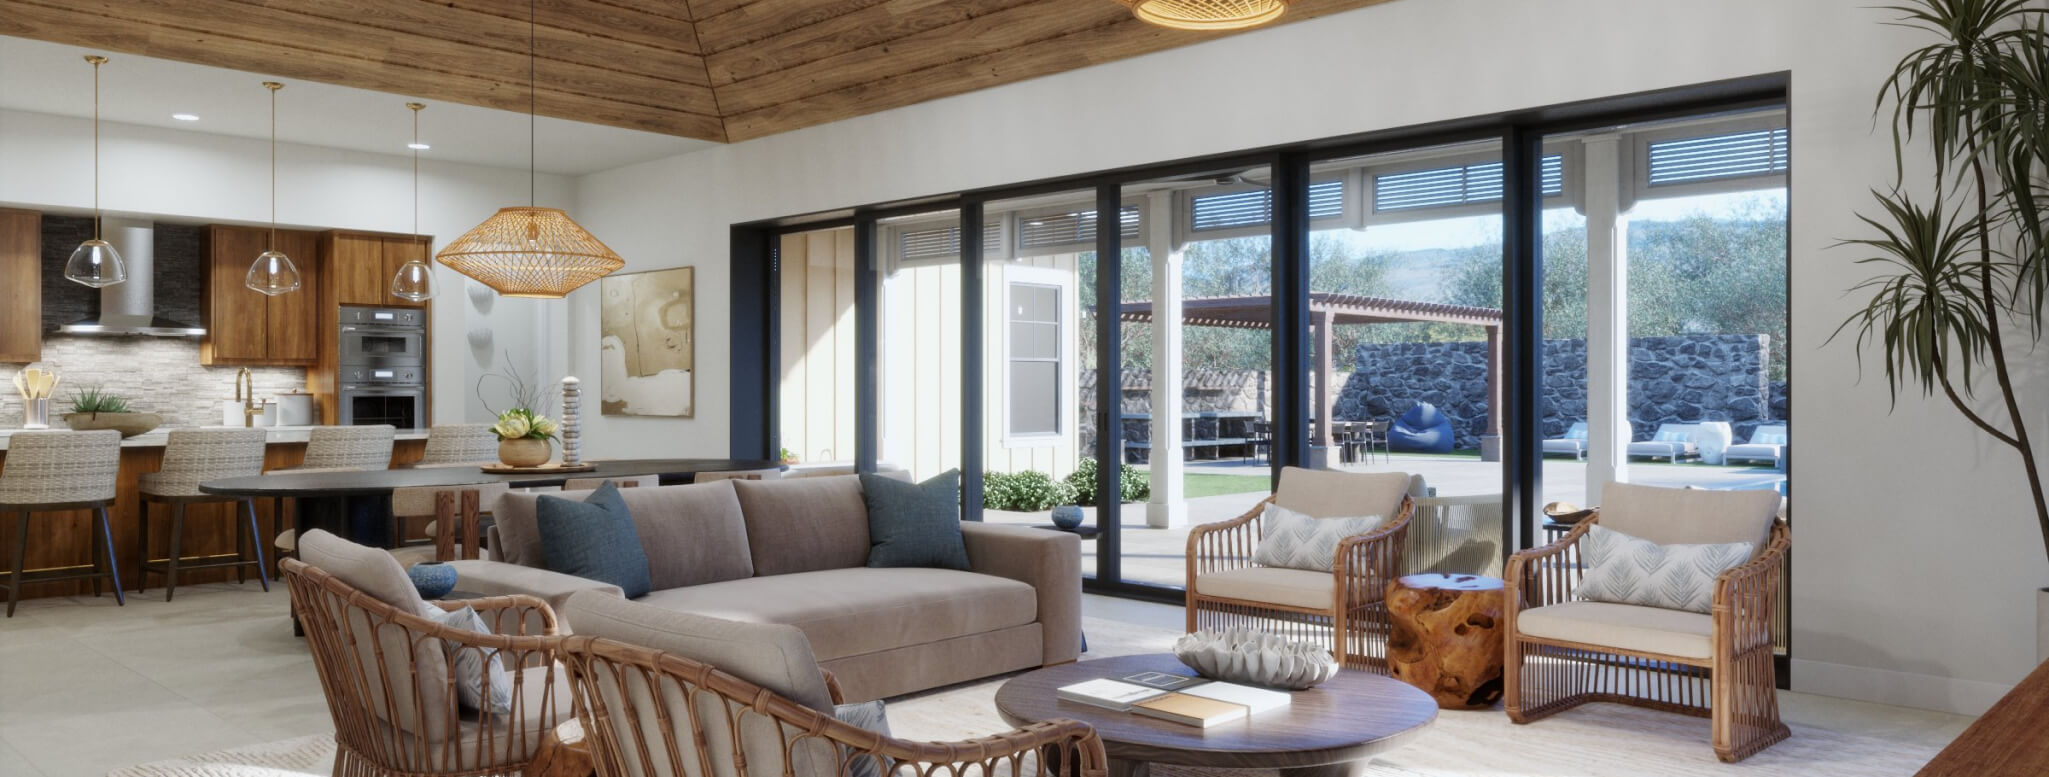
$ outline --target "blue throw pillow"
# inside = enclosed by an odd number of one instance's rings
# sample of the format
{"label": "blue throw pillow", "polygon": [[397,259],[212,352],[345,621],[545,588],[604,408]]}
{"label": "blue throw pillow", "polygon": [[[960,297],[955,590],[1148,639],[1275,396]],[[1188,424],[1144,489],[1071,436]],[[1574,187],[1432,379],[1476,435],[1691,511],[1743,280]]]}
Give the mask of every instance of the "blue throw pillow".
{"label": "blue throw pillow", "polygon": [[871,544],[867,566],[872,567],[935,567],[966,570],[969,564],[960,528],[959,508],[960,474],[958,470],[950,470],[922,483],[914,484],[875,474],[860,475],[868,516]]}
{"label": "blue throw pillow", "polygon": [[628,599],[644,596],[652,589],[649,563],[628,510],[616,486],[608,480],[581,502],[544,495],[538,498],[536,508],[537,525],[547,568],[553,571],[617,585]]}

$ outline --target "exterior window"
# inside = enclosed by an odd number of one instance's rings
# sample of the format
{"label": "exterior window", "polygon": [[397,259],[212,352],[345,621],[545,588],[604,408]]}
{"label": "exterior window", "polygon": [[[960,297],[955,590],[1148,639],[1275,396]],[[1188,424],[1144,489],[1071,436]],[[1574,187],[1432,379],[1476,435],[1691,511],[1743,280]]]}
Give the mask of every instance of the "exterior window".
{"label": "exterior window", "polygon": [[1063,307],[1062,288],[1056,284],[1012,281],[1008,285],[1007,325],[1008,351],[1008,434],[1013,437],[1058,435],[1061,431],[1061,406],[1063,362],[1061,311]]}

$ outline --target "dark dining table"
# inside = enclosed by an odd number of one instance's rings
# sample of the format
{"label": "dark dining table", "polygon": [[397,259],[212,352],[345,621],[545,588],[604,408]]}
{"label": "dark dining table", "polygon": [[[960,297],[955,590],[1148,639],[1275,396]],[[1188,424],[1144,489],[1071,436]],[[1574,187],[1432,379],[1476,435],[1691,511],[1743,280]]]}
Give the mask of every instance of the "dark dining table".
{"label": "dark dining table", "polygon": [[369,544],[389,544],[363,535],[381,532],[389,523],[389,496],[398,488],[454,486],[503,482],[514,488],[560,486],[569,479],[657,476],[661,485],[688,484],[700,473],[780,469],[782,462],[764,459],[679,458],[675,459],[626,459],[589,462],[593,470],[502,474],[485,473],[477,466],[446,466],[377,470],[301,472],[282,471],[263,475],[207,481],[198,486],[205,493],[256,499],[294,499],[298,507],[295,518],[296,529],[321,528]]}

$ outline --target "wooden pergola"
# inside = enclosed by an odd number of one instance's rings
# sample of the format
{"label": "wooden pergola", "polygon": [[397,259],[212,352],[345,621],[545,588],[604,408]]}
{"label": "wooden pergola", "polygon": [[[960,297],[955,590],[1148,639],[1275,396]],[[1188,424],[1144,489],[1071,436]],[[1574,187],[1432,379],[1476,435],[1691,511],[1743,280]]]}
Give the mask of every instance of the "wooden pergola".
{"label": "wooden pergola", "polygon": [[[1313,438],[1319,445],[1331,445],[1330,421],[1337,396],[1332,386],[1334,371],[1334,329],[1339,326],[1396,323],[1445,323],[1478,326],[1485,329],[1489,358],[1487,389],[1489,400],[1487,435],[1500,435],[1501,380],[1501,310],[1469,306],[1336,293],[1310,292],[1309,313],[1317,354],[1314,406],[1318,409]],[[1186,299],[1181,301],[1183,326],[1271,330],[1273,326],[1273,300],[1269,295]],[[1152,302],[1126,302],[1120,306],[1120,321],[1150,324],[1154,319]]]}

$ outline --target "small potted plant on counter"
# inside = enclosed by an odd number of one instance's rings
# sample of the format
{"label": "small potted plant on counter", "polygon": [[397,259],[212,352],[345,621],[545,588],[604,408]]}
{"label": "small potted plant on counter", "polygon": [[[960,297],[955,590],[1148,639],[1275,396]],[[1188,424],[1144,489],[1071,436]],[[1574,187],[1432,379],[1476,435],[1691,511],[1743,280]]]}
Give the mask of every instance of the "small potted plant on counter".
{"label": "small potted plant on counter", "polygon": [[512,408],[501,413],[492,429],[499,439],[499,459],[504,465],[512,467],[536,467],[547,463],[552,457],[551,441],[558,431],[558,424],[553,420],[525,408]]}
{"label": "small potted plant on counter", "polygon": [[132,411],[124,398],[95,385],[74,392],[72,411],[64,416],[65,423],[74,431],[110,429],[118,431],[124,439],[151,431],[162,423],[161,415]]}

